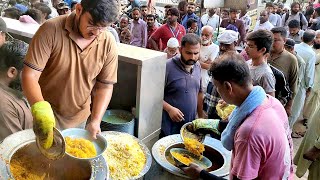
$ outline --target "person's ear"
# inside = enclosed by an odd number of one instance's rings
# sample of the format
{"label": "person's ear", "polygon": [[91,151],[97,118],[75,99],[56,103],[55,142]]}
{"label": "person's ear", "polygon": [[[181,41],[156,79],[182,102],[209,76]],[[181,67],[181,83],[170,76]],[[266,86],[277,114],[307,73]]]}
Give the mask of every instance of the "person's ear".
{"label": "person's ear", "polygon": [[264,46],[263,48],[259,50],[262,54],[265,54],[266,50],[266,48]]}
{"label": "person's ear", "polygon": [[15,79],[19,73],[18,74],[18,70],[14,67],[10,67],[7,71],[7,77],[9,77],[11,79]]}
{"label": "person's ear", "polygon": [[230,82],[226,81],[223,83],[224,88],[228,93],[229,95],[232,94],[232,86]]}
{"label": "person's ear", "polygon": [[79,3],[77,4],[76,5],[75,10],[77,15],[80,16],[82,14],[83,8],[81,4]]}

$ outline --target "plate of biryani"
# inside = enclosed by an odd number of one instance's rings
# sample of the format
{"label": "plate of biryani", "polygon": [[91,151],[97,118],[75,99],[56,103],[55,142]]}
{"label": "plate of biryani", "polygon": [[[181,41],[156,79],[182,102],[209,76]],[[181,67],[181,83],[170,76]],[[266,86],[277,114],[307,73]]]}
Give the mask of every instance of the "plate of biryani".
{"label": "plate of biryani", "polygon": [[107,139],[108,145],[106,151],[102,154],[106,160],[109,167],[110,177],[113,180],[120,180],[137,179],[145,175],[149,170],[151,166],[152,160],[151,154],[148,148],[137,138],[129,134],[120,132],[112,131],[105,131],[100,134]]}

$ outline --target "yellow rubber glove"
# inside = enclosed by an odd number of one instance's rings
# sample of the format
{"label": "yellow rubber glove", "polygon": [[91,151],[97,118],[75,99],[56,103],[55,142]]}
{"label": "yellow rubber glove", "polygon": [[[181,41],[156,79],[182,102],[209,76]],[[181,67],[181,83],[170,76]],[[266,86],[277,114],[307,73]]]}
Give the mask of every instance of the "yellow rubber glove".
{"label": "yellow rubber glove", "polygon": [[33,124],[33,129],[36,135],[39,139],[40,144],[44,149],[48,149],[52,146],[53,142],[53,127],[55,127],[55,118],[50,104],[46,101],[40,101],[31,106],[31,111],[34,119]]}
{"label": "yellow rubber glove", "polygon": [[218,129],[219,121],[221,120],[215,119],[197,119],[192,121],[194,131],[202,130],[205,131],[211,131],[219,135],[220,135],[220,133]]}

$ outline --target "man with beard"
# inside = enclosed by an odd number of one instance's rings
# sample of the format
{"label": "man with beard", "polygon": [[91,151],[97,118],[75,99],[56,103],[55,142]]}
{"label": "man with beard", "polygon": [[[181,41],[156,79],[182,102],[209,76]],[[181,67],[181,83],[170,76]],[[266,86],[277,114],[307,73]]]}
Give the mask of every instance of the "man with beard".
{"label": "man with beard", "polygon": [[223,19],[220,25],[221,27],[226,28],[230,25],[235,26],[237,28],[240,35],[240,39],[238,40],[237,45],[240,45],[241,42],[245,42],[246,30],[243,21],[237,18],[237,13],[239,12],[235,9],[230,9],[229,18],[227,19]]}
{"label": "man with beard", "polygon": [[189,19],[193,19],[197,21],[198,25],[198,28],[201,28],[200,18],[194,13],[196,8],[196,4],[192,2],[190,2],[189,4],[188,2],[187,14],[182,17],[181,24],[186,28],[184,29],[188,29],[187,24],[187,23]]}
{"label": "man with beard", "polygon": [[148,6],[144,5],[142,5],[141,7],[140,5],[141,19],[143,19],[146,23],[147,14],[148,10]]}
{"label": "man with beard", "polygon": [[203,15],[201,18],[201,22],[203,26],[209,25],[210,26],[215,30],[215,29],[219,27],[219,18],[220,18],[216,13],[216,12],[215,8],[210,8],[209,10],[208,8],[208,13]]}
{"label": "man with beard", "polygon": [[300,9],[301,7],[299,2],[293,2],[291,5],[291,14],[288,12],[282,15],[282,26],[286,28],[287,31],[288,29],[288,24],[291,20],[296,19],[300,24],[300,28],[303,30],[307,29],[308,23],[305,17],[300,11]]}
{"label": "man with beard", "polygon": [[[149,39],[152,34],[157,30],[157,27],[155,25],[155,16],[152,14],[148,14],[147,16],[146,14],[147,30],[147,39]],[[146,48],[151,49],[153,48],[152,43],[151,45],[150,41],[148,41]]]}
{"label": "man with beard", "polygon": [[[290,115],[289,117],[289,123],[292,128],[294,124],[298,119],[304,104],[306,96],[308,96],[312,89],[314,84],[315,66],[316,59],[316,55],[312,47],[314,40],[315,36],[315,32],[312,30],[306,30],[303,35],[302,37],[302,41],[304,41],[299,44],[296,44],[294,48],[298,55],[302,57],[305,62],[305,75],[302,82],[300,86],[297,87],[297,92],[293,102],[292,111],[291,117]],[[304,71],[302,70],[300,69],[300,71]]]}
{"label": "man with beard", "polygon": [[[168,40],[173,37],[177,39],[179,42],[180,43],[182,39],[182,38],[186,33],[186,31],[184,27],[177,22],[179,16],[179,12],[177,8],[172,8],[168,10],[167,15],[167,24],[165,24],[160,27],[153,33],[149,39],[149,40],[152,45],[154,50],[159,50],[163,51],[166,48]],[[161,49],[160,42],[162,42],[162,47]]]}
{"label": "man with beard", "polygon": [[[208,119],[221,119],[218,115],[216,110],[216,106],[221,98],[215,86],[214,87],[212,81],[209,81],[208,85],[207,86],[206,92],[204,98],[204,111],[206,111],[208,116]],[[235,50],[235,45],[238,39],[238,33],[234,31],[230,30],[226,30],[218,36],[219,48],[219,52],[220,56],[230,52],[231,53],[237,53],[236,48]]]}
{"label": "man with beard", "polygon": [[119,27],[116,28],[119,38],[120,37],[123,30],[125,29],[129,29],[129,17],[125,15],[122,15],[120,18]]}
{"label": "man with beard", "polygon": [[306,123],[309,118],[310,118],[312,114],[314,114],[316,110],[320,107],[320,30],[317,30],[316,33],[316,37],[314,41],[313,48],[316,54],[315,71],[314,81],[314,85],[309,95],[306,100],[304,109],[303,116],[305,123]]}
{"label": "man with beard", "polygon": [[200,39],[197,35],[193,34],[187,34],[182,38],[180,50],[181,56],[178,55],[167,61],[166,68],[164,95],[162,120],[161,131],[160,137],[162,137],[174,134],[179,134],[182,126],[186,123],[190,122],[195,119],[198,111],[198,117],[201,118],[203,117],[202,105],[203,101],[203,95],[201,87],[201,67],[198,61],[199,57],[200,49]]}
{"label": "man with beard", "polygon": [[[25,65],[22,72],[22,79],[23,91],[32,107],[32,111],[34,119],[34,131],[42,147],[47,149],[52,146],[53,133],[53,127],[63,130],[69,128],[86,128],[94,139],[101,132],[100,125],[103,116],[112,96],[113,86],[117,81],[118,57],[116,43],[111,33],[106,30],[108,26],[115,22],[118,16],[118,3],[114,0],[83,0],[76,6],[76,10],[72,12],[69,16],[61,16],[49,20],[42,24],[33,37],[24,63]],[[90,108],[92,93],[93,95],[92,108]]]}
{"label": "man with beard", "polygon": [[293,39],[297,45],[298,44],[301,43],[302,39],[302,38],[304,31],[300,29],[300,26],[299,21],[298,21],[294,19],[290,21],[288,25],[289,29],[289,33],[288,38]]}
{"label": "man with beard", "polygon": [[292,97],[288,101],[285,106],[285,109],[289,117],[291,115],[291,111],[293,100],[295,96],[297,89],[298,73],[299,71],[298,62],[295,56],[284,49],[284,46],[287,35],[287,30],[283,27],[276,27],[278,28],[274,28],[270,31],[272,32],[274,37],[274,41],[271,50],[270,56],[268,59],[268,63],[269,63],[273,66],[278,69],[283,73],[285,77],[288,82],[290,89],[292,92]]}
{"label": "man with beard", "polygon": [[214,29],[210,26],[207,25],[203,27],[201,33],[201,41],[200,58],[199,60],[201,67],[202,85],[202,89],[205,91],[210,80],[210,78],[208,74],[208,70],[209,70],[213,61],[218,57],[219,53],[219,46],[213,43],[212,40]]}
{"label": "man with beard", "polygon": [[254,29],[253,30],[253,31],[262,30],[266,30],[270,31],[274,26],[269,22],[269,17],[270,13],[268,11],[264,10],[260,12],[260,16],[258,22],[257,20],[256,25]]}
{"label": "man with beard", "polygon": [[0,142],[6,137],[11,134],[22,130],[32,128],[32,121],[33,119],[31,114],[29,105],[23,95],[21,85],[20,76],[23,66],[23,61],[27,52],[28,48],[27,44],[21,41],[16,40],[11,42],[7,42],[2,46],[0,48],[0,108]]}
{"label": "man with beard", "polygon": [[133,19],[131,22],[130,27],[131,35],[132,33],[130,45],[141,47],[145,48],[147,44],[147,25],[145,21],[144,21],[140,18],[141,16],[140,9],[136,8],[135,7],[132,11],[132,15]]}

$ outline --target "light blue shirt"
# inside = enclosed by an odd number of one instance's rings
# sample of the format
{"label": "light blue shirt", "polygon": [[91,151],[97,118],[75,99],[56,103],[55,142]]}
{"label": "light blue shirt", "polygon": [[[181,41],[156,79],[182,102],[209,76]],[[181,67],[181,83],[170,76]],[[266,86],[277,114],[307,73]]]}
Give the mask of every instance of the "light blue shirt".
{"label": "light blue shirt", "polygon": [[301,82],[301,87],[308,88],[312,88],[314,83],[315,68],[316,56],[316,55],[312,47],[307,44],[303,42],[299,44],[296,44],[295,46],[295,50],[299,56],[301,56],[305,62],[305,71],[304,82]]}

